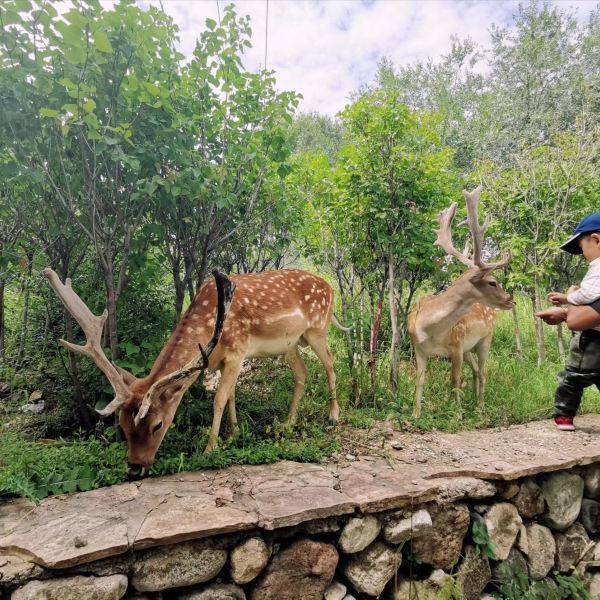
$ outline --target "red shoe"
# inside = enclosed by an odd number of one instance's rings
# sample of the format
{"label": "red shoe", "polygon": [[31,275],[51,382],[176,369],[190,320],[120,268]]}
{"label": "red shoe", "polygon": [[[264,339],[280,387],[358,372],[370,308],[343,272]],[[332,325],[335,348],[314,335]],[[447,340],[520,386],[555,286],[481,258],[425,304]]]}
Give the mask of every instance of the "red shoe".
{"label": "red shoe", "polygon": [[564,431],[574,431],[575,427],[573,422],[573,418],[568,416],[555,416],[554,419],[555,424],[558,429]]}

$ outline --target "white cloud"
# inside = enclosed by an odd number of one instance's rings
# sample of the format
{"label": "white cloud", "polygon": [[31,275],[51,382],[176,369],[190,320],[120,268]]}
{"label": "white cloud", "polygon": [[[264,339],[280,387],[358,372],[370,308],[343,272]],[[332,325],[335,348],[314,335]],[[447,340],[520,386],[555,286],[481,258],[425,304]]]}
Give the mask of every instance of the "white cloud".
{"label": "white cloud", "polygon": [[[378,60],[387,55],[398,65],[429,57],[436,59],[450,48],[450,36],[469,37],[482,46],[488,46],[490,24],[509,25],[518,6],[518,0],[419,0],[270,0],[268,6],[267,67],[275,70],[279,89],[295,90],[303,94],[300,110],[333,114],[342,109],[351,93],[359,87],[372,81]],[[225,1],[163,0],[163,6],[180,28],[180,49],[187,57],[192,54],[195,41],[204,28],[206,18],[218,19],[218,8],[223,11]],[[253,33],[253,48],[248,52],[245,61],[247,67],[256,70],[264,66],[267,0],[246,0],[235,2],[238,14],[250,14]],[[577,8],[579,20],[586,19],[597,4],[592,1],[556,1],[556,6]],[[140,0],[141,5],[158,4],[157,0]]]}

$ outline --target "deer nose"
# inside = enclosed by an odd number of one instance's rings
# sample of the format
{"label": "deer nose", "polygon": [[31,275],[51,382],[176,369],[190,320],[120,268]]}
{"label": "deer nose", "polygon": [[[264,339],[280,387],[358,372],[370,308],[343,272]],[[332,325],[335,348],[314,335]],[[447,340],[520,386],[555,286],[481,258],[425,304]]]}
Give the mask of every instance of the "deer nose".
{"label": "deer nose", "polygon": [[147,471],[145,466],[137,464],[133,464],[128,462],[128,466],[127,475],[130,480],[140,479],[146,475]]}

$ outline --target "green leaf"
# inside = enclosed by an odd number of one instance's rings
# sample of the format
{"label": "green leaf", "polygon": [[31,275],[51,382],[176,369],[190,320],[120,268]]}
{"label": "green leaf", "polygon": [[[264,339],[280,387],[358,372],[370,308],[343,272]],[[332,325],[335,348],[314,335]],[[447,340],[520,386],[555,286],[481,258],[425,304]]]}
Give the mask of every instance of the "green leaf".
{"label": "green leaf", "polygon": [[102,52],[108,53],[112,53],[113,49],[108,37],[106,33],[102,31],[96,31],[92,34],[93,36],[94,42],[97,48]]}
{"label": "green leaf", "polygon": [[210,18],[207,18],[205,22],[206,25],[208,29],[213,30],[214,30],[217,24],[216,21]]}
{"label": "green leaf", "polygon": [[47,108],[41,108],[40,111],[40,116],[43,117],[53,118],[57,118],[60,116],[60,112],[58,110]]}
{"label": "green leaf", "polygon": [[93,112],[96,107],[96,103],[93,99],[89,99],[83,104],[83,108],[87,113]]}
{"label": "green leaf", "polygon": [[67,61],[71,64],[77,65],[83,63],[85,60],[87,55],[86,51],[82,48],[78,47],[71,47],[64,50],[64,56]]}

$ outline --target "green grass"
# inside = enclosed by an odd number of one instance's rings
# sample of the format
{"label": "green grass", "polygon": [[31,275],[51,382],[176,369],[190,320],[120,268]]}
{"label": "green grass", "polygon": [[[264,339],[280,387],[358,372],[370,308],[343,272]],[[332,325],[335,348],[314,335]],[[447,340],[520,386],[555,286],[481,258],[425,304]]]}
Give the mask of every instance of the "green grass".
{"label": "green grass", "polygon": [[[470,369],[465,365],[463,373],[464,386],[458,404],[450,390],[450,364],[443,360],[432,360],[429,364],[422,417],[412,419],[415,368],[409,352],[401,357],[399,389],[394,394],[387,385],[389,364],[385,337],[381,340],[377,366],[377,380],[374,390],[370,387],[366,352],[358,376],[361,397],[351,403],[344,337],[338,330],[331,333],[330,342],[335,359],[342,424],[358,428],[370,428],[379,420],[390,417],[401,430],[437,430],[452,431],[514,424],[552,416],[557,371],[563,368],[557,352],[555,328],[546,327],[547,359],[543,367],[537,368],[533,322],[529,301],[520,300],[518,308],[525,357],[516,357],[511,313],[499,312],[496,333],[488,363],[488,383],[484,408],[480,410],[472,393]],[[234,464],[270,463],[279,460],[320,461],[340,447],[335,430],[327,422],[329,403],[325,373],[312,351],[302,352],[310,372],[299,412],[298,424],[292,432],[283,427],[293,387],[293,375],[282,360],[256,361],[251,371],[238,385],[236,400],[242,435],[233,440],[226,440],[225,418],[220,447],[208,455],[203,454],[212,413],[212,396],[196,385],[182,401],[173,427],[165,438],[151,472],[158,475],[196,469],[225,467]],[[49,414],[27,417],[15,411],[20,399],[11,402],[4,401],[0,407],[0,495],[15,494],[35,499],[53,493],[88,489],[125,481],[125,447],[114,442],[114,427],[101,423],[95,436],[72,435],[67,439],[37,440],[46,423],[65,413],[61,405]],[[600,412],[600,395],[596,389],[585,391],[581,412]]]}

